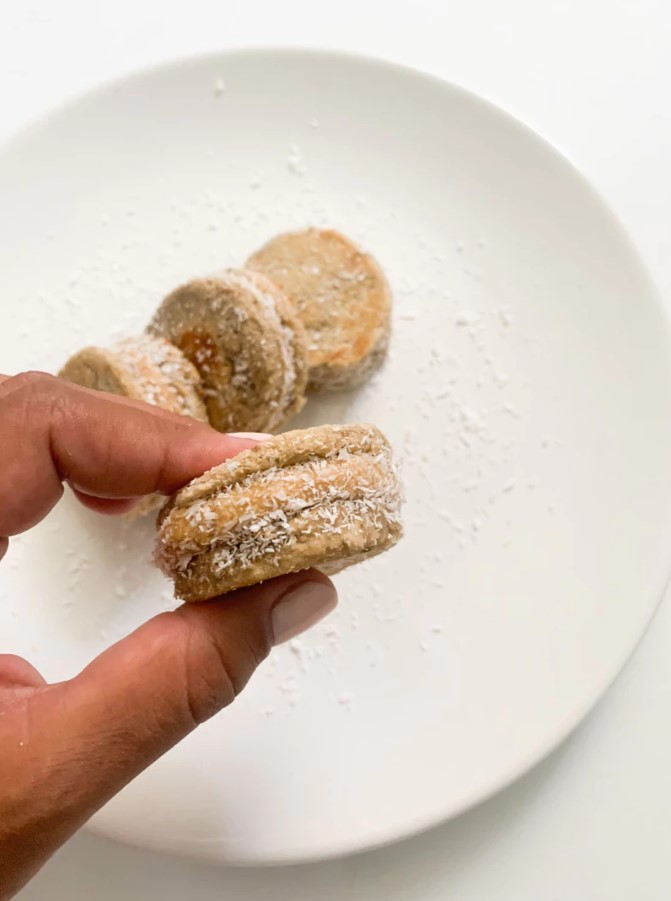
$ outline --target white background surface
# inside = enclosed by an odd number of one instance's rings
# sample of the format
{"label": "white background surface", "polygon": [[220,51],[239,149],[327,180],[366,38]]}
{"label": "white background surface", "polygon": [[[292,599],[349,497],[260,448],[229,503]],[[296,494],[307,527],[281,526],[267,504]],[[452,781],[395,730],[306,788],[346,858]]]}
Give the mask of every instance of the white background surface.
{"label": "white background surface", "polygon": [[[171,13],[163,5],[119,0],[108,8],[73,1],[0,7],[0,139],[60,100],[119,73],[176,55],[230,46],[281,43],[333,46],[384,56],[440,74],[502,105],[562,148],[605,195],[630,229],[666,296],[671,288],[667,212],[671,202],[671,121],[667,108],[669,16],[661,2],[546,2],[475,0],[453,3],[417,0],[400,8],[390,3],[382,15],[378,3],[342,0],[336,8],[304,2],[192,2]],[[665,651],[671,636],[671,609],[666,602],[629,668],[591,719],[567,745],[513,788],[460,820],[397,847],[338,862],[276,871],[222,871],[133,851],[82,835],[62,851],[22,897],[26,899],[244,899],[414,899],[498,900],[666,899],[669,894],[671,821],[671,656]]]}

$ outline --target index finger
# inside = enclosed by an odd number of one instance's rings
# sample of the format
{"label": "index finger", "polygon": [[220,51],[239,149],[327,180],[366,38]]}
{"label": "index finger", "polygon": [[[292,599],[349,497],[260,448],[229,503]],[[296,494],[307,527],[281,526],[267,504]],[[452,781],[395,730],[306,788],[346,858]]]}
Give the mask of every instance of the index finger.
{"label": "index finger", "polygon": [[128,399],[83,388],[43,373],[25,373],[12,378],[0,378],[0,474],[0,536],[11,536],[26,530],[44,517],[63,494],[62,482],[67,482],[85,494],[106,498],[126,498],[155,493],[171,493],[195,476],[256,443],[253,439],[224,435],[197,421]]}

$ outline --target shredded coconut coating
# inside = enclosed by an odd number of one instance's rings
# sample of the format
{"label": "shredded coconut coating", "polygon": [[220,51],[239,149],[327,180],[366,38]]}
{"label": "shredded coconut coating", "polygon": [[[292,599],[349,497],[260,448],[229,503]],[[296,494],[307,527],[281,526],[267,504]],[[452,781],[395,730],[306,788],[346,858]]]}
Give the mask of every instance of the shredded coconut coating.
{"label": "shredded coconut coating", "polygon": [[210,471],[184,488],[170,500],[159,516],[156,561],[164,573],[174,579],[177,596],[190,601],[202,600],[279,575],[315,566],[332,572],[389,548],[401,538],[401,493],[388,442],[375,426],[324,426],[277,436]]}

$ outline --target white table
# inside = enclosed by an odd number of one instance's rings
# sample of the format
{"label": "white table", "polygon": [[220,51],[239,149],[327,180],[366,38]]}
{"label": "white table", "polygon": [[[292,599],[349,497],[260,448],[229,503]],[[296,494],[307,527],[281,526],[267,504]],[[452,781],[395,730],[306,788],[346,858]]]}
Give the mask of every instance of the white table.
{"label": "white table", "polygon": [[[337,47],[395,59],[444,76],[498,103],[562,148],[607,197],[635,238],[665,295],[671,296],[671,171],[671,118],[668,107],[671,60],[667,47],[671,16],[663,0],[418,0],[407,3],[375,0],[339,0],[329,5],[300,0],[196,0],[173,5],[149,0],[117,0],[106,7],[81,0],[0,4],[0,140],[60,100],[116,75],[169,57],[231,46],[285,44]],[[346,860],[279,870],[228,870],[208,868],[129,849],[83,834],[74,838],[20,897],[58,901],[160,898],[164,901],[219,899],[302,901],[316,899],[507,901],[662,901],[671,893],[671,652],[671,604],[667,600],[628,668],[590,720],[560,751],[499,797],[458,820],[398,846]]]}

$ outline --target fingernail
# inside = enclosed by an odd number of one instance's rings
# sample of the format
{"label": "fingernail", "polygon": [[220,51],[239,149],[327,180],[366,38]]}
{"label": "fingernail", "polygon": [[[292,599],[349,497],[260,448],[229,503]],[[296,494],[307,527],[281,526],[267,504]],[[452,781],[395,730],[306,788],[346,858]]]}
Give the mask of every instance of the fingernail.
{"label": "fingernail", "polygon": [[280,644],[303,632],[318,622],[335,608],[337,603],[337,594],[332,585],[328,583],[310,581],[303,582],[287,591],[273,607],[271,615],[271,624],[275,645]]}
{"label": "fingernail", "polygon": [[262,441],[273,437],[273,435],[269,433],[245,432],[233,432],[227,434],[232,437]]}

